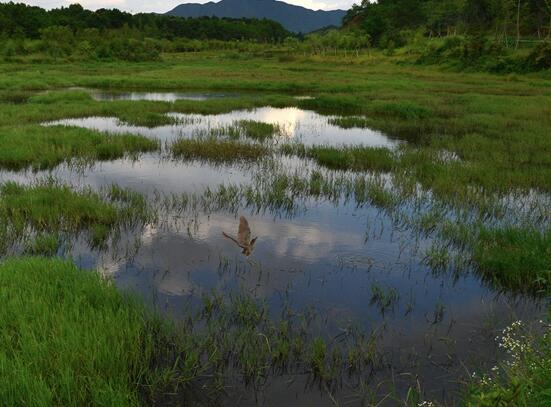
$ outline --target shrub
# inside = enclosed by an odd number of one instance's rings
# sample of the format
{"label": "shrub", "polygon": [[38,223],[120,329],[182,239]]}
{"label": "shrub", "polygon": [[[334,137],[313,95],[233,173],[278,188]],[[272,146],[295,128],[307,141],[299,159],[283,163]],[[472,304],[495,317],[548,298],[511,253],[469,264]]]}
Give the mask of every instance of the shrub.
{"label": "shrub", "polygon": [[[527,70],[534,70],[543,69],[541,61],[545,61],[545,52],[543,52],[543,57],[539,55],[533,56],[531,61],[527,62],[520,58],[509,55],[509,51],[500,43],[490,40],[479,34],[473,36],[465,37],[457,36],[448,38],[438,44],[431,43],[421,54],[416,63],[425,64],[433,64],[450,63],[462,68],[474,68],[480,70],[496,73],[500,73],[523,72]],[[535,63],[536,59],[539,63]]]}
{"label": "shrub", "polygon": [[44,52],[50,56],[55,58],[68,56],[73,52],[74,36],[72,32],[68,27],[62,26],[53,26],[44,29],[41,31],[42,47]]}
{"label": "shrub", "polygon": [[528,69],[533,70],[543,70],[551,68],[551,43],[542,43],[533,50],[528,56],[525,61]]}
{"label": "shrub", "polygon": [[117,59],[134,62],[145,61],[154,61],[160,59],[160,50],[157,43],[153,40],[150,39],[140,40],[118,37],[110,40],[102,46],[98,54],[99,58],[110,59]]}
{"label": "shrub", "polygon": [[504,363],[493,368],[491,373],[479,376],[474,372],[473,380],[463,406],[474,407],[517,406],[521,407],[538,406],[549,406],[551,399],[551,326],[549,322],[539,321],[542,325],[539,329],[543,331],[542,335],[534,332],[519,320],[506,327],[496,339],[500,348],[504,349],[508,355],[508,360]]}

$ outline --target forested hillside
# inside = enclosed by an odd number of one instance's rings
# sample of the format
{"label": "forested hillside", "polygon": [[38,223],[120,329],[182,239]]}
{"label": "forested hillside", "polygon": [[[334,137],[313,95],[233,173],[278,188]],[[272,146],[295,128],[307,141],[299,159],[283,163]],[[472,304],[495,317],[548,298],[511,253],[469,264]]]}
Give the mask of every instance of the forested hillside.
{"label": "forested hillside", "polygon": [[342,20],[346,12],[343,10],[313,10],[279,1],[271,0],[222,0],[215,2],[209,2],[204,4],[190,3],[183,3],[167,13],[174,16],[191,17],[211,16],[239,18],[264,18],[276,21],[282,24],[288,30],[299,33],[307,33],[330,26],[339,27],[342,25]]}
{"label": "forested hillside", "polygon": [[24,4],[6,3],[0,5],[0,37],[20,37],[36,39],[41,37],[45,30],[54,27],[66,27],[74,34],[78,34],[90,29],[104,32],[110,30],[124,29],[128,32],[133,31],[141,36],[162,39],[186,38],[191,39],[209,39],[226,40],[243,39],[263,41],[274,41],[281,40],[291,34],[278,23],[270,20],[248,19],[212,18],[208,17],[189,19],[151,13],[134,15],[115,9],[101,9],[94,11],[87,10],[78,4],[47,11],[39,7],[28,6]]}
{"label": "forested hillside", "polygon": [[111,59],[133,61],[158,60],[162,53],[224,50],[235,53],[240,59],[248,55],[272,55],[284,60],[315,55],[354,55],[358,57],[364,52],[379,49],[389,56],[402,56],[407,63],[446,65],[454,68],[501,73],[540,71],[551,68],[551,0],[381,0],[376,3],[364,2],[347,12],[344,28],[323,30],[305,36],[293,34],[278,23],[270,20],[207,17],[187,18],[155,14],[130,14],[116,9],[89,11],[78,5],[49,10],[14,3],[0,4],[0,56],[10,60],[31,60],[35,63],[65,58],[75,60],[99,60]]}
{"label": "forested hillside", "polygon": [[361,5],[355,5],[345,16],[345,26],[351,30],[359,30],[369,37],[372,46],[384,49],[391,55],[400,47],[411,55],[416,55],[416,62],[423,64],[446,64],[461,69],[470,69],[494,72],[524,72],[551,68],[551,0],[380,0],[375,3],[364,0]]}
{"label": "forested hillside", "polygon": [[292,35],[278,23],[270,20],[246,19],[236,19],[209,17],[190,19],[156,14],[139,14],[133,15],[116,9],[91,11],[77,4],[48,11],[38,7],[28,6],[24,4],[7,3],[0,5],[0,55],[8,59],[19,58],[30,58],[34,62],[39,62],[62,58],[81,59],[111,59],[133,61],[158,60],[162,52],[174,52],[195,51],[200,49],[233,47],[240,42],[265,43],[279,42]]}
{"label": "forested hillside", "polygon": [[346,24],[360,27],[370,35],[373,43],[379,45],[392,41],[398,45],[407,41],[412,30],[421,29],[428,36],[447,36],[468,33],[477,33],[484,32],[509,43],[528,37],[535,39],[551,39],[551,0],[379,0],[376,4],[364,0],[360,6],[356,5],[350,10],[345,18]]}

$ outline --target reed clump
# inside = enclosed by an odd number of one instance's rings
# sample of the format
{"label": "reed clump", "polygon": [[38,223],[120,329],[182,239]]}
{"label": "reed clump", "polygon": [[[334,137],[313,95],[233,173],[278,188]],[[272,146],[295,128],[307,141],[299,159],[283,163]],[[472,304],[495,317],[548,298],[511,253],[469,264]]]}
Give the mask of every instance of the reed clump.
{"label": "reed clump", "polygon": [[170,147],[173,155],[178,158],[190,160],[203,160],[218,163],[223,163],[239,161],[256,161],[268,156],[269,150],[267,147],[257,144],[246,143],[234,140],[225,140],[209,137],[205,138],[196,138],[190,139],[186,138],[182,138],[174,142]]}

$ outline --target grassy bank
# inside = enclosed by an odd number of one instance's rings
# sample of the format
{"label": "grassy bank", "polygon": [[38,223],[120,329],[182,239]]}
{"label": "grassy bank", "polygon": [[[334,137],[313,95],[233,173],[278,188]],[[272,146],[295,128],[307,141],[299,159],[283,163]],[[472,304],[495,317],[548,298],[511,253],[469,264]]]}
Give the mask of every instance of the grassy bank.
{"label": "grassy bank", "polygon": [[304,316],[296,315],[272,322],[265,305],[246,295],[237,294],[225,298],[219,294],[204,295],[197,309],[186,309],[186,324],[181,329],[168,323],[162,323],[139,303],[121,293],[108,281],[93,272],[79,270],[69,261],[33,257],[5,260],[0,266],[1,300],[0,321],[4,328],[0,336],[0,373],[4,379],[0,385],[0,396],[6,405],[51,405],[70,406],[93,405],[130,405],[166,403],[213,401],[222,394],[225,384],[242,381],[246,385],[260,385],[276,374],[297,374],[309,376],[313,383],[331,387],[338,386],[343,377],[367,374],[381,364],[374,337],[350,332],[337,344],[330,344],[322,338],[313,336]]}
{"label": "grassy bank", "polygon": [[0,312],[0,320],[3,327],[0,337],[0,374],[3,378],[0,384],[0,398],[5,405],[24,406],[62,405],[66,406],[103,405],[133,406],[139,404],[139,390],[147,375],[155,350],[151,331],[147,325],[143,307],[123,296],[111,285],[95,274],[81,272],[71,263],[59,260],[48,260],[36,258],[23,258],[4,261],[0,266],[0,273],[2,306]]}
{"label": "grassy bank", "polygon": [[80,128],[67,127],[63,126],[45,127],[32,125],[4,128],[0,130],[0,142],[2,146],[0,153],[0,167],[12,170],[18,170],[30,167],[34,169],[50,169],[63,162],[71,162],[76,160],[82,162],[94,162],[98,160],[110,160],[120,158],[127,154],[133,155],[158,149],[159,143],[153,140],[137,135],[110,135]]}

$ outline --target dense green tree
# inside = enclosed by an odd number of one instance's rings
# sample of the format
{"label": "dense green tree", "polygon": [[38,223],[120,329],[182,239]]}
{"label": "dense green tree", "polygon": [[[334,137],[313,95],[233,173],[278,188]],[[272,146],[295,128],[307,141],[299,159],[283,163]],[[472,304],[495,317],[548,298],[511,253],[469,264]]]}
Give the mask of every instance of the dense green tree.
{"label": "dense green tree", "polygon": [[54,58],[67,56],[71,54],[74,46],[75,40],[74,35],[70,28],[65,26],[51,26],[41,30],[42,46],[45,52]]}
{"label": "dense green tree", "polygon": [[551,38],[551,0],[381,0],[374,2],[365,0],[359,5],[354,5],[345,18],[345,24],[359,27],[369,34],[375,45],[385,45],[390,39],[395,43],[404,42],[403,34],[404,30],[422,30],[426,36],[445,36],[458,34],[481,35],[494,35],[508,45],[517,44],[521,37]]}
{"label": "dense green tree", "polygon": [[162,39],[186,38],[191,39],[248,40],[268,42],[281,41],[292,34],[286,30],[278,23],[270,20],[248,19],[232,19],[211,17],[197,18],[184,18],[154,14],[138,14],[134,15],[115,9],[100,9],[94,12],[85,9],[77,4],[47,11],[42,8],[13,3],[0,3],[0,36],[13,38],[17,36],[34,39],[40,38],[42,30],[49,27],[66,27],[75,34],[79,34],[87,29],[96,29],[102,32],[126,28],[144,38],[148,37]]}

